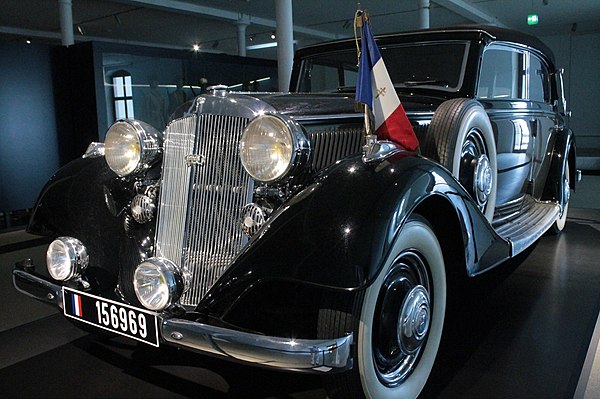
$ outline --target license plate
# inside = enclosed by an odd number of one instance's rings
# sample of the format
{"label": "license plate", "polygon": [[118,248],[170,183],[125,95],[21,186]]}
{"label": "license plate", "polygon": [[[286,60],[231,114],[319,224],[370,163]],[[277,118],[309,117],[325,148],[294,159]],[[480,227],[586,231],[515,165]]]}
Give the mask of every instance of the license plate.
{"label": "license plate", "polygon": [[158,331],[158,318],[154,313],[111,300],[63,287],[63,293],[64,315],[77,320],[148,344],[157,347],[159,346]]}

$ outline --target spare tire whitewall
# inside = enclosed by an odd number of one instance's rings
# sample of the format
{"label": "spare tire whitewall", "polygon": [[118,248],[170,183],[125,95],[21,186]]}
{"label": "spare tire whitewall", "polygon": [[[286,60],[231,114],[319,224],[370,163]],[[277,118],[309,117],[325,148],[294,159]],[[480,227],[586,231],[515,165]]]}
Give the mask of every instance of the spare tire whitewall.
{"label": "spare tire whitewall", "polygon": [[445,166],[469,193],[478,207],[489,221],[493,219],[495,208],[497,184],[497,163],[495,139],[490,121],[482,105],[476,100],[464,98],[458,98],[443,102],[434,114],[426,136],[421,147],[423,154]]}

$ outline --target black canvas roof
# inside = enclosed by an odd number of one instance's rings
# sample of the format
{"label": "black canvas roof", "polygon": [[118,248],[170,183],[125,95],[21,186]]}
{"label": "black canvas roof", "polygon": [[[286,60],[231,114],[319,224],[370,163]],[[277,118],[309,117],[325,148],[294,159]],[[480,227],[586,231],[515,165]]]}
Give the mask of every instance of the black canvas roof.
{"label": "black canvas roof", "polygon": [[[491,41],[503,41],[521,44],[536,49],[545,56],[553,69],[555,64],[553,52],[539,39],[534,36],[521,32],[494,26],[474,25],[458,25],[448,27],[428,29],[376,35],[376,41],[381,45],[406,42],[452,39],[464,39],[469,40],[481,38]],[[298,51],[298,56],[326,51],[332,51],[348,48],[349,42],[354,46],[354,38],[327,42],[306,47]]]}

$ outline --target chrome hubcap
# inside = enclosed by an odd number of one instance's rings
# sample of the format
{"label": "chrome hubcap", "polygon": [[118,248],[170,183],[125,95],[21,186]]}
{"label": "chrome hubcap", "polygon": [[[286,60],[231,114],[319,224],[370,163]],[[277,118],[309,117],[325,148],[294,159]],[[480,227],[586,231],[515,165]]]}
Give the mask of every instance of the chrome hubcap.
{"label": "chrome hubcap", "polygon": [[460,168],[458,177],[460,182],[470,193],[480,210],[484,211],[493,188],[493,172],[483,137],[477,129],[473,129],[467,135],[462,147]]}
{"label": "chrome hubcap", "polygon": [[481,154],[477,160],[474,173],[474,190],[476,194],[478,204],[486,204],[492,189],[492,171],[488,157],[484,154]]}
{"label": "chrome hubcap", "polygon": [[373,359],[379,380],[385,385],[391,387],[401,384],[414,370],[420,358],[422,350],[425,346],[430,326],[432,310],[432,299],[430,295],[430,283],[428,270],[425,260],[422,255],[415,251],[410,250],[400,254],[388,272],[381,287],[374,315],[372,330],[372,339]]}
{"label": "chrome hubcap", "polygon": [[429,294],[423,286],[419,285],[411,290],[405,300],[400,313],[398,332],[398,340],[400,348],[405,354],[410,355],[415,354],[420,348],[429,330],[430,318],[430,307]]}

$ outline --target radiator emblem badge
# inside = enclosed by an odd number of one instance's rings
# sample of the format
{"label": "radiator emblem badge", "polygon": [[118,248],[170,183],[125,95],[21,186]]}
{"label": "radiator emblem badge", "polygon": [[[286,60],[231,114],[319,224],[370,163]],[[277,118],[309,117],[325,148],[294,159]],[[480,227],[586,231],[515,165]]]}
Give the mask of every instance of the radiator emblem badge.
{"label": "radiator emblem badge", "polygon": [[205,162],[205,156],[200,154],[190,154],[185,156],[185,162],[188,167],[190,167],[194,165],[203,166],[204,166]]}

